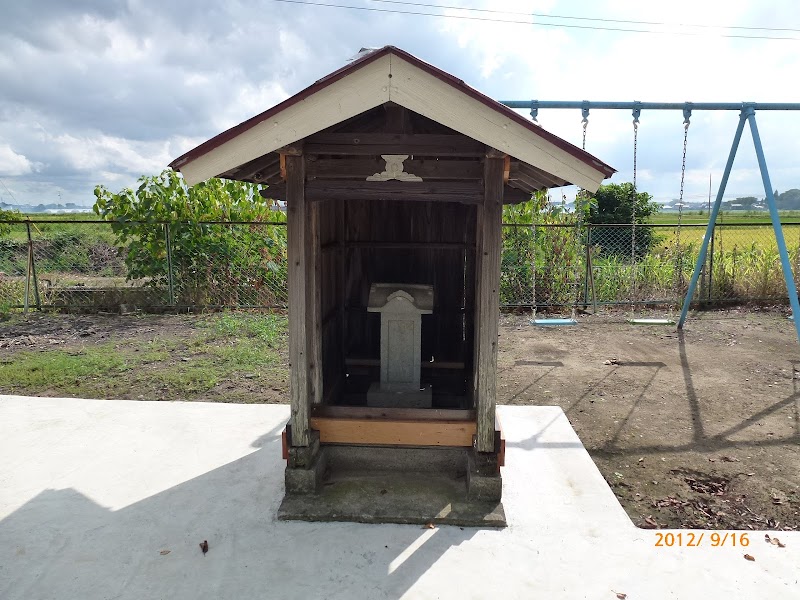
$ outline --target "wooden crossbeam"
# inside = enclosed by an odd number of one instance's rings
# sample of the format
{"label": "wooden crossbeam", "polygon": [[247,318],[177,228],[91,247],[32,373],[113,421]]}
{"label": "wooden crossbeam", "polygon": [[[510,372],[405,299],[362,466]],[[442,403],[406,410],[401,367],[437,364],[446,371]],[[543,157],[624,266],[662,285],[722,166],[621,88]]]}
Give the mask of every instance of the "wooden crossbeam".
{"label": "wooden crossbeam", "polygon": [[[409,182],[394,181],[376,182],[343,181],[339,180],[333,181],[311,180],[305,186],[306,200],[312,202],[331,200],[388,200],[456,202],[466,204],[479,204],[483,197],[482,188],[478,182]],[[285,200],[285,185],[276,184],[263,191],[262,196],[279,200]]]}
{"label": "wooden crossbeam", "polygon": [[364,133],[318,133],[306,139],[305,154],[342,155],[362,155],[405,154],[423,156],[480,157],[485,156],[486,146],[478,141],[463,135],[419,134]]}
{"label": "wooden crossbeam", "polygon": [[440,420],[430,419],[426,420],[383,418],[360,418],[312,416],[310,420],[312,429],[319,431],[320,443],[328,444],[376,445],[399,446],[419,446],[472,447],[477,425],[474,421],[460,420]]}
{"label": "wooden crossbeam", "polygon": [[475,410],[469,409],[406,408],[351,406],[316,405],[312,408],[311,417],[345,418],[397,420],[433,420],[456,421],[474,421],[476,416]]}
{"label": "wooden crossbeam", "polygon": [[[405,182],[398,181],[368,182],[317,179],[307,182],[305,188],[305,197],[307,201],[312,202],[331,200],[342,200],[346,201],[363,200],[372,201],[383,200],[452,202],[471,205],[479,205],[483,204],[484,190],[480,182],[453,181]],[[503,198],[506,203],[516,203],[530,200],[530,193],[506,185]],[[287,200],[285,184],[277,183],[260,192],[263,197],[278,200]]]}
{"label": "wooden crossbeam", "polygon": [[[457,361],[421,361],[421,369],[442,370],[463,370],[466,363]],[[349,357],[344,359],[346,366],[363,367],[380,367],[380,359]]]}
{"label": "wooden crossbeam", "polygon": [[[375,157],[341,158],[322,158],[315,160],[310,160],[307,165],[307,178],[312,179],[359,179],[364,180],[368,177],[385,169],[385,161],[376,155]],[[478,160],[460,160],[432,159],[428,160],[408,158],[403,164],[405,172],[419,176],[424,180],[439,179],[466,180],[480,180],[484,169]]]}

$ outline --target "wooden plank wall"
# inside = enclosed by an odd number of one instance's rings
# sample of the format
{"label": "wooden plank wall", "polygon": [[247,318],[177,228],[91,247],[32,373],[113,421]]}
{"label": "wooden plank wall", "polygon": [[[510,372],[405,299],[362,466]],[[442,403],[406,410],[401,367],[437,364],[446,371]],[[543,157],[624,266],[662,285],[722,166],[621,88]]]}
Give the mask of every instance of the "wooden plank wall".
{"label": "wooden plank wall", "polygon": [[[379,359],[380,315],[366,312],[369,288],[372,283],[416,283],[434,285],[435,305],[433,314],[423,316],[422,333],[422,360],[466,362],[468,371],[472,352],[472,335],[465,335],[465,320],[471,323],[473,316],[465,313],[465,309],[471,311],[473,289],[465,291],[465,265],[473,265],[476,207],[457,203],[381,201],[348,201],[345,228],[345,296],[347,304],[345,349],[348,356]],[[385,247],[388,242],[402,246],[389,248]],[[433,248],[426,248],[424,244],[439,245]]]}
{"label": "wooden plank wall", "polygon": [[323,363],[323,402],[327,404],[333,402],[341,390],[345,373],[344,357],[342,351],[344,326],[342,300],[344,296],[342,267],[344,251],[340,243],[343,239],[343,201],[329,201],[317,202],[320,222],[321,268],[322,359]]}

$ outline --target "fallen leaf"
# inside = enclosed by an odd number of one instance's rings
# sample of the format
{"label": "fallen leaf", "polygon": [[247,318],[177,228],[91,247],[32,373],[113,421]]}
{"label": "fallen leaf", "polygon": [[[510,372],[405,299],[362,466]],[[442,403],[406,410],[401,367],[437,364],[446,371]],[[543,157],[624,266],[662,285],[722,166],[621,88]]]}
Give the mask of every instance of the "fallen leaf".
{"label": "fallen leaf", "polygon": [[755,559],[752,555],[746,554],[744,554],[744,558],[749,561],[755,561]]}
{"label": "fallen leaf", "polygon": [[604,361],[604,365],[617,365],[619,364],[619,360],[615,358],[607,360]]}
{"label": "fallen leaf", "polygon": [[170,553],[171,551],[167,549],[159,551],[161,556],[166,555]]}
{"label": "fallen leaf", "polygon": [[786,546],[776,537],[772,538],[769,534],[765,534],[765,541],[780,548],[785,548]]}
{"label": "fallen leaf", "polygon": [[620,600],[626,600],[627,596],[627,594],[618,592],[615,592],[616,598]]}
{"label": "fallen leaf", "polygon": [[432,522],[428,522],[422,527],[425,529],[433,529],[435,528],[435,524]]}
{"label": "fallen leaf", "polygon": [[738,458],[730,456],[722,456],[721,459],[724,462],[741,462]]}
{"label": "fallen leaf", "polygon": [[204,556],[208,551],[209,547],[207,540],[204,540],[203,542],[199,544]]}
{"label": "fallen leaf", "polygon": [[646,528],[652,529],[657,528],[659,527],[658,523],[650,516],[644,518],[644,521],[647,526]]}

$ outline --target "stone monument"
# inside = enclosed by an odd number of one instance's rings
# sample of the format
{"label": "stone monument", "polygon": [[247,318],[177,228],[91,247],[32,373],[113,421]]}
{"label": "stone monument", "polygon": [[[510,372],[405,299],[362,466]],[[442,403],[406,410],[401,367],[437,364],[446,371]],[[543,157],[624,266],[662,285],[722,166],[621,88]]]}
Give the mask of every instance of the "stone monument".
{"label": "stone monument", "polygon": [[374,407],[430,408],[432,404],[432,391],[430,386],[421,387],[420,379],[421,365],[421,315],[433,313],[434,291],[431,285],[378,283],[371,285],[368,302],[368,311],[381,313],[380,342],[380,382],[374,382],[367,393],[367,406]]}

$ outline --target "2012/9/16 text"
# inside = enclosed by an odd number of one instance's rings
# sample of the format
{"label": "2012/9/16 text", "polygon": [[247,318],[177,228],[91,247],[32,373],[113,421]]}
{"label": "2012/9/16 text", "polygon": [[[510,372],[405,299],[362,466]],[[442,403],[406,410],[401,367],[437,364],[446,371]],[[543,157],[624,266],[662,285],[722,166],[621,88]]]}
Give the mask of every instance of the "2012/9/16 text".
{"label": "2012/9/16 text", "polygon": [[693,532],[680,532],[676,533],[668,532],[656,532],[655,547],[698,547],[704,544],[713,547],[747,547],[750,543],[748,533],[726,532],[712,532],[708,534],[704,532],[697,533]]}

